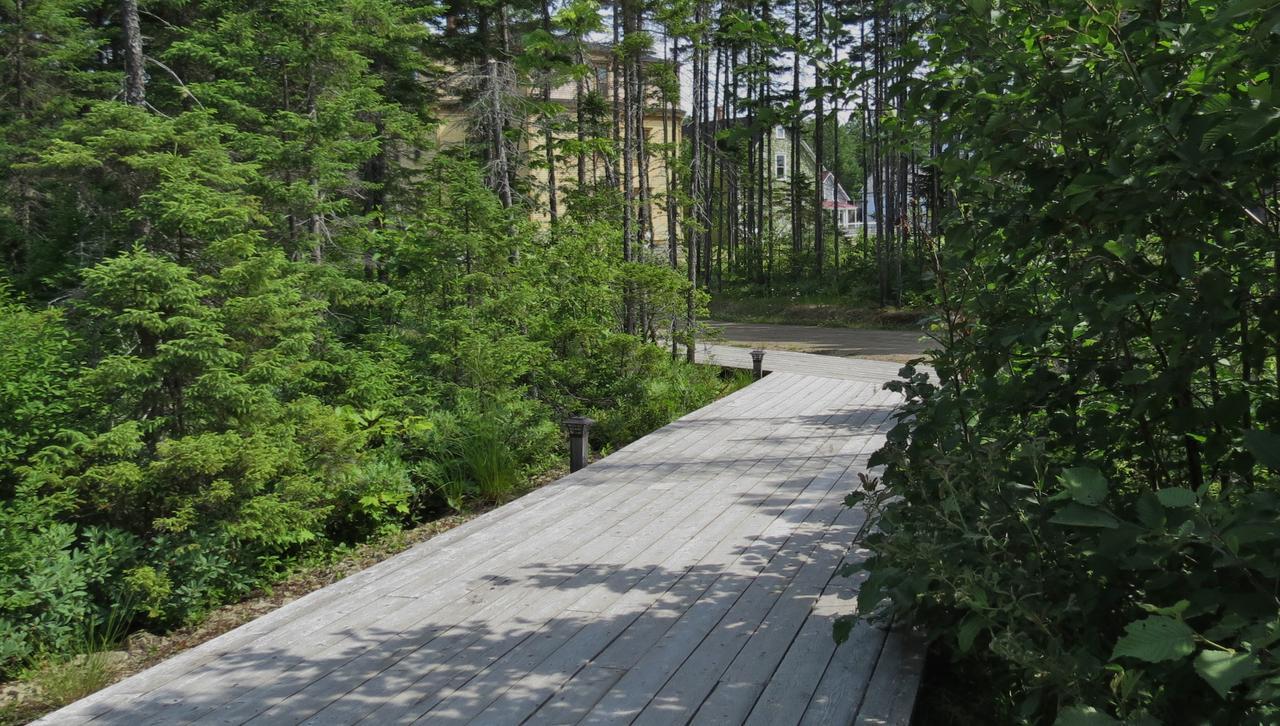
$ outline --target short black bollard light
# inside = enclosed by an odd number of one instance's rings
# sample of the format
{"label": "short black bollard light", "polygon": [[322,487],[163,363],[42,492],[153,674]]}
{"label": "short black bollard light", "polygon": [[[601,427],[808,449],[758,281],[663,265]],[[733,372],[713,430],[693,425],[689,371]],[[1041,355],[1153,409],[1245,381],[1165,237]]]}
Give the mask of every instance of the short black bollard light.
{"label": "short black bollard light", "polygon": [[750,352],[752,360],[754,379],[758,380],[762,378],[763,373],[762,362],[766,351],[761,349],[755,349]]}
{"label": "short black bollard light", "polygon": [[582,416],[574,416],[564,421],[569,437],[570,461],[570,471],[575,472],[587,466],[589,448],[588,443],[588,433],[591,425],[595,423],[593,419]]}

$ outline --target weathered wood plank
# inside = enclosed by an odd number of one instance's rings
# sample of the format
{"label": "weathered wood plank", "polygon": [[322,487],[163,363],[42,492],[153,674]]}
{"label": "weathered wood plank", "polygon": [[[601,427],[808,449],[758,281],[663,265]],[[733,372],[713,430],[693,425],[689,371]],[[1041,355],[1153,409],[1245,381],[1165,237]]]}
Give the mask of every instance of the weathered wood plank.
{"label": "weathered wood plank", "polygon": [[[837,614],[830,611],[816,611],[810,617],[778,671],[778,676],[770,684],[776,694],[768,694],[762,698],[747,724],[797,723],[847,726],[865,695],[869,679],[881,652],[885,637],[884,631],[865,624],[856,625],[846,642],[837,646],[832,639],[832,628]],[[823,669],[823,654],[830,656]],[[807,696],[808,704],[796,696]]]}
{"label": "weathered wood plank", "polygon": [[[556,658],[547,663],[540,664],[530,679],[513,685],[513,690],[530,690],[535,682],[543,689],[550,683],[556,681],[556,673],[561,679],[571,676],[574,669],[579,667],[602,646],[608,641],[604,639],[613,636],[617,631],[616,627],[600,629],[592,635],[592,630],[585,631],[579,635],[589,637],[574,637],[573,649],[557,651]],[[677,563],[667,560],[659,571],[670,568]],[[507,712],[512,712],[509,702],[504,701],[503,705]],[[668,542],[674,538],[668,536],[659,541]],[[626,626],[635,620],[627,619]],[[678,563],[682,568],[688,563]],[[615,599],[620,596],[614,594]]]}
{"label": "weathered wood plank", "polygon": [[[831,544],[852,534],[852,529],[831,527],[840,513],[843,490],[835,490],[845,471],[844,465],[830,465],[810,483],[810,488],[818,493],[817,505],[806,503],[799,508],[800,524],[788,534],[772,534],[773,538],[788,537],[768,563],[716,627],[671,677],[668,683],[635,722],[659,723],[682,720],[697,709],[732,663],[750,663],[758,670],[755,679],[750,675],[739,678],[746,683],[763,683],[772,667],[785,651],[790,639],[784,619],[788,613],[796,625],[788,632],[793,633],[828,579],[840,555],[837,547],[820,548],[823,543]],[[738,655],[759,635],[762,643],[776,649],[776,657],[770,652],[759,653],[759,645],[750,649],[753,655],[748,661],[737,661]],[[873,438],[867,436],[846,439],[840,453],[862,452]],[[767,529],[762,536],[767,542],[771,534]],[[727,695],[734,689],[724,688],[720,692]],[[774,632],[785,637],[768,638]]]}
{"label": "weathered wood plank", "polygon": [[[618,554],[620,545],[615,541],[611,542],[606,538],[595,541],[595,546],[600,553],[596,554],[587,553],[584,559],[599,563],[604,557],[604,553],[611,555],[610,559]],[[688,490],[696,492],[702,489],[713,492],[717,489],[713,487],[706,487],[700,488],[696,486],[697,477],[693,477]],[[638,546],[649,544],[648,537],[629,537],[628,540]],[[716,511],[717,508],[696,507],[693,511]],[[662,504],[655,504],[656,509],[651,513],[655,515],[662,510]],[[680,512],[680,507],[667,507],[673,512]],[[522,617],[528,620],[528,612],[521,612]],[[601,568],[598,563],[597,566],[593,566],[593,571],[597,571]],[[540,583],[545,587],[552,583],[544,581]],[[575,590],[581,588],[569,587],[568,589]],[[638,521],[644,521],[644,517],[639,517]],[[664,536],[663,541],[671,539]],[[661,520],[655,520],[660,524]],[[418,702],[419,707],[422,702]],[[652,535],[656,536],[657,532]]]}
{"label": "weathered wood plank", "polygon": [[[782,490],[760,503],[756,510],[731,537],[751,544],[741,547],[738,558],[721,569],[713,585],[677,622],[655,642],[651,637],[633,640],[645,647],[645,652],[618,684],[618,688],[608,694],[586,718],[586,722],[608,722],[628,719],[648,707],[656,720],[678,720],[683,708],[668,700],[654,699],[656,693],[707,635],[736,604],[762,570],[766,571],[771,559],[798,523],[785,515],[788,505],[817,483],[817,492],[828,492],[833,481],[821,481],[817,476],[833,449],[826,449],[836,437],[836,427],[825,430],[816,454],[802,465],[802,474],[795,479],[805,490]],[[597,661],[607,664],[621,664],[607,652]],[[721,633],[729,632],[735,637],[734,629],[722,629]]]}
{"label": "weathered wood plank", "polygon": [[[816,686],[830,655],[831,635],[831,619],[814,612],[815,604],[824,586],[829,580],[863,514],[857,510],[845,510],[827,530],[822,539],[808,555],[808,559],[723,673],[705,702],[700,705],[692,724],[725,723],[728,714],[740,714],[731,721],[740,723],[752,711],[766,684],[771,684],[783,658],[789,654],[792,659],[782,670],[781,685],[773,686],[767,701],[782,693],[792,700],[790,706],[798,716],[808,695]],[[765,708],[762,713],[776,712],[786,708]],[[678,672],[673,681],[681,680]]]}
{"label": "weathered wood plank", "polygon": [[[379,579],[403,572],[406,564],[421,560],[426,555],[444,550],[474,534],[490,530],[499,522],[519,512],[539,506],[544,510],[557,505],[560,497],[573,496],[584,480],[591,486],[597,485],[601,470],[598,465],[588,474],[584,472],[568,476],[556,484],[542,489],[417,546],[398,557],[387,560],[328,587],[310,594],[238,629],[226,633],[196,649],[189,650],[129,680],[127,691],[120,685],[100,692],[78,702],[62,712],[69,716],[79,710],[99,712],[94,704],[108,701],[117,705],[191,672],[214,659],[252,643],[263,634],[281,630],[294,621],[306,618],[309,623],[326,620],[322,613],[327,609],[340,615],[350,609],[361,609],[365,603],[352,600],[351,594],[370,587]],[[709,409],[694,412],[655,433],[621,449],[608,459],[610,468],[625,468],[630,461],[642,458],[650,452],[671,448],[671,441],[685,441],[690,449],[712,432],[699,432],[697,425],[700,419],[713,414]],[[733,406],[737,399],[760,394],[743,388],[719,402]],[[341,609],[329,607],[335,602],[350,606]],[[306,631],[294,632],[305,637]],[[785,395],[785,388],[776,394]]]}
{"label": "weathered wood plank", "polygon": [[906,726],[910,723],[923,670],[925,651],[925,640],[918,635],[907,631],[895,630],[888,634],[874,673],[866,688],[867,694],[860,707],[855,722],[856,726]]}
{"label": "weathered wood plank", "polygon": [[[328,638],[318,637],[311,627],[315,622],[340,627],[345,633],[351,619],[343,616],[355,613],[369,613],[373,604],[385,590],[369,585],[356,597],[347,597],[335,608],[316,608],[302,623],[301,627],[281,628],[271,635],[254,641],[251,646],[259,649],[272,648],[284,637],[306,637],[304,651],[291,653],[295,663],[319,648],[334,646]],[[198,705],[179,712],[175,707],[182,706],[183,697],[170,699],[161,694],[161,698],[168,706],[158,718],[159,723],[193,717],[199,709],[209,710],[216,705],[200,698],[201,693],[227,689],[226,678],[242,669],[231,667],[212,673],[206,672],[196,688],[184,683],[180,688],[185,699],[201,701]],[[430,593],[436,602],[462,600],[470,604],[472,611],[483,602],[474,596],[478,579],[459,576],[450,580],[444,588],[436,588]],[[627,472],[627,467],[615,467],[595,471],[597,493],[607,491],[600,484],[625,484],[650,473],[650,469],[642,468],[630,473],[626,479],[619,479],[619,472]],[[565,527],[553,528],[539,527],[542,539],[531,540],[526,536],[521,544],[527,547],[545,547],[546,536],[559,534],[562,542],[568,542],[573,528],[571,519]],[[509,541],[471,549],[483,556],[490,556],[497,552],[503,553],[508,563],[519,562],[518,554]],[[694,447],[705,437],[687,436],[677,447],[672,447],[675,453],[682,453],[684,447]],[[431,576],[438,579],[440,570],[445,569],[444,562],[433,559],[428,562],[438,568]],[[404,600],[398,601],[423,610],[426,603],[417,604]],[[588,508],[579,518],[595,517]],[[462,566],[457,560],[448,563],[454,569]],[[518,538],[523,532],[511,534],[512,541]],[[415,563],[410,566],[421,570],[422,563]],[[785,385],[780,389],[783,394],[789,389]],[[411,592],[405,592],[404,597],[411,597]],[[490,593],[497,589],[489,586]],[[665,462],[666,467],[676,466]],[[625,511],[617,517],[625,517]],[[499,576],[490,574],[491,579]]]}
{"label": "weathered wood plank", "polygon": [[[420,713],[425,706],[429,706],[430,702],[429,698],[424,697],[420,699],[414,704],[412,713],[416,716]],[[379,720],[387,720],[388,716],[382,712],[388,710],[384,708],[379,713],[375,713],[375,716],[379,718]],[[421,684],[414,689],[411,689],[416,692],[421,690]],[[743,438],[740,440],[751,440],[748,438]],[[396,700],[403,700],[403,698],[399,698]],[[676,511],[680,511],[677,506]],[[400,712],[392,712],[396,714]]]}
{"label": "weathered wood plank", "polygon": [[[786,722],[900,718],[916,688],[902,662],[876,664],[884,633],[855,631],[862,645],[833,650],[829,622],[855,582],[836,587],[830,577],[861,514],[839,504],[882,434],[897,398],[877,385],[894,374],[898,366],[770,353],[773,371],[793,366],[818,376],[780,371],[635,442],[587,468],[47,717],[49,724],[290,723],[329,724],[408,722],[543,723],[610,722],[635,718],[643,722]],[[851,700],[847,681],[858,660],[870,662],[861,677],[864,688],[886,684],[884,697]]]}

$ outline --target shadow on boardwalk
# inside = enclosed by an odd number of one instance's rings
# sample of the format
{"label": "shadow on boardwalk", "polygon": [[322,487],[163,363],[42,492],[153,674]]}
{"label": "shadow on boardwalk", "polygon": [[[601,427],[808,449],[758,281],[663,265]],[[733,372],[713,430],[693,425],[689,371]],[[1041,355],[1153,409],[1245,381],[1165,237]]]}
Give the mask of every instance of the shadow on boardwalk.
{"label": "shadow on boardwalk", "polygon": [[896,400],[877,383],[790,373],[768,377],[558,482],[114,686],[52,715],[48,723],[145,724],[196,723],[524,723],[848,723],[881,692],[897,693],[904,657],[883,658],[899,641],[874,628],[860,628],[851,643],[837,650],[830,635],[835,617],[852,611],[858,581],[833,577],[864,514],[841,505],[887,426]]}
{"label": "shadow on boardwalk", "polygon": [[[696,566],[680,572],[645,566],[621,568],[602,563],[531,565],[514,578],[493,578],[489,587],[579,589],[586,595],[599,586],[617,593],[648,593],[651,607],[617,608],[618,612],[565,611],[550,619],[517,615],[497,627],[491,622],[435,623],[429,618],[405,632],[375,626],[316,635],[336,642],[319,657],[298,658],[287,644],[233,652],[200,669],[198,682],[208,683],[208,689],[165,694],[163,688],[140,703],[115,703],[98,723],[124,724],[199,723],[405,723],[420,719],[432,723],[522,723],[625,722],[639,716],[657,723],[679,723],[697,716],[696,709],[736,664],[753,636],[786,629],[792,639],[802,628],[816,598],[826,583],[809,588],[789,587],[792,577],[812,553],[788,552],[785,541],[742,543],[740,553],[748,555],[742,572],[729,573],[716,566]],[[665,672],[660,678],[630,676],[660,672],[642,667],[664,660],[683,661],[703,638],[724,637],[738,649],[721,655],[717,672],[701,675],[702,693],[690,693],[686,682],[673,689]],[[737,707],[746,717],[760,695],[759,683],[725,681],[724,692],[739,691]],[[866,632],[845,647],[872,649],[860,655],[874,664],[885,634]],[[773,617],[756,618],[747,608],[765,608]],[[830,649],[817,649],[813,655],[830,659]],[[780,662],[786,650],[773,657]]]}

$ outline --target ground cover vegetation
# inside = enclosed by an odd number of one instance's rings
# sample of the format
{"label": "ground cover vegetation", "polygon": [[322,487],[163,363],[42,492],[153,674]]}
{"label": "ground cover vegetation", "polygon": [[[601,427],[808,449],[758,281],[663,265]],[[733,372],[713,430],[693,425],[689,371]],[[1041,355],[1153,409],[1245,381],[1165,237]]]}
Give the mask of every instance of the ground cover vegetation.
{"label": "ground cover vegetation", "polygon": [[[535,224],[528,175],[501,152],[519,143],[538,107],[523,104],[497,118],[471,108],[473,133],[447,149],[434,141],[443,90],[460,68],[501,65],[532,85],[540,67],[519,55],[550,22],[553,43],[571,47],[576,17],[601,14],[592,2],[556,10],[532,4],[369,2],[87,2],[8,0],[0,4],[0,267],[0,678],[62,659],[93,665],[105,633],[174,628],[280,578],[299,562],[457,510],[502,501],[527,477],[563,457],[560,420],[571,413],[594,416],[596,449],[617,447],[722,394],[730,383],[646,341],[676,325],[689,332],[704,302],[682,271],[633,259],[616,222],[633,203],[613,187],[585,188],[568,181],[555,223]],[[603,158],[616,159],[608,133],[579,140]],[[586,72],[558,49],[562,79]],[[469,92],[483,99],[500,95],[484,83]],[[55,689],[78,695],[76,682]]]}
{"label": "ground cover vegetation", "polygon": [[870,561],[858,608],[866,615],[886,598],[899,619],[922,626],[934,641],[933,667],[942,674],[922,696],[925,722],[1104,724],[1265,724],[1280,719],[1280,293],[1280,8],[1274,2],[982,2],[925,2],[896,10],[911,36],[895,50],[904,71],[888,81],[910,99],[902,121],[941,140],[929,162],[945,194],[935,291],[942,345],[933,357],[934,378],[919,371],[897,386],[908,398],[903,417],[873,461],[886,467],[882,479],[849,499],[873,507]]}

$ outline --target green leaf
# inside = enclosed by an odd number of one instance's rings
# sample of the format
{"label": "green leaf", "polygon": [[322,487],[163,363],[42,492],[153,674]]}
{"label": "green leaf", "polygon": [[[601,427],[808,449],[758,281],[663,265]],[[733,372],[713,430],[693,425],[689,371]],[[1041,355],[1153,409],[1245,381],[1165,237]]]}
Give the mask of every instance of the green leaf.
{"label": "green leaf", "polygon": [[1232,97],[1226,93],[1217,93],[1205,100],[1200,109],[1206,113],[1218,113],[1227,110],[1231,105]]}
{"label": "green leaf", "polygon": [[1139,604],[1146,611],[1155,614],[1169,616],[1178,616],[1185,612],[1190,605],[1190,600],[1183,599],[1168,607],[1161,607],[1149,604]]}
{"label": "green leaf", "polygon": [[1135,508],[1139,521],[1149,529],[1158,529],[1163,527],[1166,521],[1166,513],[1156,496],[1150,492],[1145,492],[1137,500]]}
{"label": "green leaf", "polygon": [[1195,658],[1194,665],[1196,671],[1223,699],[1227,698],[1232,688],[1258,672],[1258,664],[1252,653],[1243,652],[1229,652],[1204,650]]}
{"label": "green leaf", "polygon": [[1187,278],[1191,276],[1194,270],[1194,250],[1190,243],[1181,240],[1168,244],[1167,251],[1170,263],[1178,275],[1183,278]]}
{"label": "green leaf", "polygon": [[1103,510],[1082,505],[1072,501],[1048,520],[1051,523],[1069,526],[1089,527],[1113,529],[1118,527],[1119,522],[1114,516]]}
{"label": "green leaf", "polygon": [[1087,506],[1095,506],[1101,504],[1106,496],[1108,486],[1107,481],[1100,471],[1092,467],[1075,467],[1067,469],[1062,473],[1061,480],[1066,490],[1075,501]]}
{"label": "green leaf", "polygon": [[1135,251],[1132,244],[1126,244],[1124,241],[1112,240],[1103,244],[1104,248],[1109,252],[1122,261],[1127,261],[1134,255]]}
{"label": "green leaf", "polygon": [[1177,508],[1190,507],[1195,504],[1197,499],[1195,493],[1189,489],[1177,487],[1161,489],[1156,492],[1156,497],[1163,506],[1171,508]]}
{"label": "green leaf", "polygon": [[832,631],[833,638],[837,644],[842,644],[848,640],[855,624],[855,619],[851,616],[840,616],[833,622]]}
{"label": "green leaf", "polygon": [[1261,9],[1266,8],[1272,4],[1272,0],[1238,0],[1219,11],[1219,16],[1229,19],[1234,19],[1251,13]]}
{"label": "green leaf", "polygon": [[957,632],[957,644],[961,653],[966,653],[970,651],[975,640],[982,630],[988,627],[988,623],[984,618],[974,615],[969,615],[960,625]]}
{"label": "green leaf", "polygon": [[1099,726],[1119,723],[1115,719],[1103,712],[1091,706],[1081,705],[1076,705],[1064,709],[1060,711],[1053,726]]}
{"label": "green leaf", "polygon": [[1160,662],[1182,658],[1194,652],[1194,631],[1183,622],[1170,617],[1154,616],[1133,622],[1126,626],[1126,634],[1118,640],[1113,650],[1111,658],[1130,657],[1149,662]]}
{"label": "green leaf", "polygon": [[1243,438],[1246,449],[1264,466],[1280,471],[1280,436],[1269,432],[1257,430],[1251,430],[1244,433]]}

